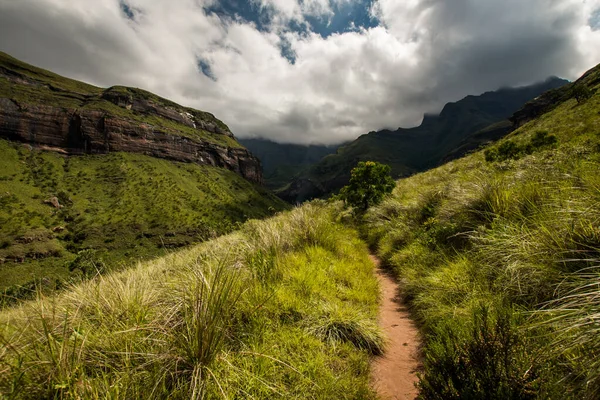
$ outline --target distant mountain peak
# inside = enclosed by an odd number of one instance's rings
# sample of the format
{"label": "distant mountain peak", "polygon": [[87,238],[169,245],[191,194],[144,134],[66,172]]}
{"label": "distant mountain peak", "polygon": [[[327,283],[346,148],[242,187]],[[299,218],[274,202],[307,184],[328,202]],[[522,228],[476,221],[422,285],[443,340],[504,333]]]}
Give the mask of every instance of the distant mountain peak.
{"label": "distant mountain peak", "polygon": [[[371,160],[389,164],[395,177],[405,176],[434,167],[452,158],[456,158],[486,141],[497,140],[512,130],[512,124],[507,120],[528,102],[545,92],[565,85],[568,81],[555,77],[549,77],[544,81],[528,86],[512,88],[504,88],[477,95],[469,95],[458,101],[447,103],[438,115],[429,113],[424,115],[421,125],[413,128],[398,128],[395,132],[386,129],[360,136],[354,141],[340,148],[336,154],[330,155],[297,176],[297,182],[289,186],[293,189],[279,193],[284,199],[294,202],[298,200],[294,195],[301,193],[305,198],[318,197],[337,190],[347,183],[351,168],[359,161]],[[314,191],[310,196],[300,183],[311,181],[310,189]]]}

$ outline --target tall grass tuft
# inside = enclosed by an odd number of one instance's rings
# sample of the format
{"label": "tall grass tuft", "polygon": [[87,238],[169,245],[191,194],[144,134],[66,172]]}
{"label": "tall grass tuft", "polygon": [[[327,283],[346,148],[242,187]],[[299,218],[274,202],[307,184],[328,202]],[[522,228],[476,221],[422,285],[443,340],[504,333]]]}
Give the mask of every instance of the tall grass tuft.
{"label": "tall grass tuft", "polygon": [[193,266],[189,274],[191,279],[187,287],[182,288],[180,310],[169,331],[170,341],[175,346],[175,353],[179,355],[175,360],[175,366],[171,369],[182,374],[183,379],[190,380],[190,397],[194,399],[204,397],[204,381],[211,376],[210,367],[226,343],[236,306],[243,292],[243,286],[241,282],[241,272],[222,260],[215,266],[204,268]]}
{"label": "tall grass tuft", "polygon": [[595,266],[567,276],[565,280],[558,288],[560,295],[557,299],[549,302],[544,309],[537,312],[536,316],[544,318],[541,326],[551,327],[552,333],[548,354],[551,363],[564,363],[571,371],[569,379],[578,383],[580,392],[585,399],[596,399],[600,397],[600,266]]}
{"label": "tall grass tuft", "polygon": [[306,328],[308,332],[334,345],[341,342],[349,342],[359,348],[367,351],[372,355],[382,355],[385,345],[384,338],[376,322],[363,313],[358,310],[343,309],[340,307],[324,306],[320,316],[306,321]]}

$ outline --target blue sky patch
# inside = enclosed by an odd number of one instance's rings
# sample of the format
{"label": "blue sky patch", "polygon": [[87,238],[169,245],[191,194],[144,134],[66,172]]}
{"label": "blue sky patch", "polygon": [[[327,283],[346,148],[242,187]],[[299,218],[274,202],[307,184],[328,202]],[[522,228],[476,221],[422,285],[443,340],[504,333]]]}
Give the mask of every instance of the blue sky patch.
{"label": "blue sky patch", "polygon": [[[291,21],[287,27],[288,31],[299,33],[307,33],[309,29],[325,38],[331,35],[355,30],[361,28],[370,28],[379,25],[379,21],[370,15],[370,10],[375,0],[358,0],[347,2],[340,2],[330,1],[330,6],[334,14],[320,17],[305,16],[305,20],[308,24]],[[240,19],[246,22],[254,23],[259,31],[269,31],[276,12],[272,7],[262,7],[257,3],[251,0],[221,0],[204,10],[209,14],[213,13],[224,19]]]}
{"label": "blue sky patch", "polygon": [[234,0],[220,0],[211,6],[206,8],[205,11],[208,14],[215,14],[224,19],[237,19],[239,18],[246,22],[253,22],[259,31],[267,31],[272,20],[272,10],[261,8],[256,2],[245,0],[238,1]]}
{"label": "blue sky patch", "polygon": [[331,3],[330,5],[334,13],[328,20],[324,20],[312,17],[306,17],[307,22],[309,22],[312,28],[312,31],[319,34],[325,38],[333,34],[343,33],[356,30],[362,28],[366,29],[378,26],[380,21],[370,15],[370,10],[375,0],[362,0],[354,2]]}
{"label": "blue sky patch", "polygon": [[135,19],[136,15],[139,11],[132,7],[123,0],[120,0],[119,4],[122,12],[126,18],[130,20],[135,21]]}
{"label": "blue sky patch", "polygon": [[[380,21],[370,15],[370,11],[375,0],[359,0],[347,2],[340,2],[330,1],[330,5],[333,15],[325,15],[320,17],[306,16],[302,22],[294,20],[290,21],[284,32],[292,32],[302,34],[306,34],[311,31],[326,38],[332,35],[357,30],[361,28],[371,28],[379,25]],[[250,0],[221,0],[204,9],[207,14],[214,14],[225,20],[240,20],[247,23],[253,23],[259,31],[265,32],[270,31],[276,12],[273,7],[261,7],[257,2]],[[279,46],[282,57],[286,58],[292,65],[296,62],[296,56],[289,42],[283,35],[279,35],[281,40]],[[214,80],[209,64],[199,64],[201,71],[207,76]]]}
{"label": "blue sky patch", "polygon": [[204,59],[198,57],[197,62],[197,66],[199,71],[207,77],[212,80],[216,82],[218,80],[217,79],[212,70],[210,63]]}
{"label": "blue sky patch", "polygon": [[291,43],[284,36],[280,36],[280,40],[279,47],[282,57],[286,58],[290,63],[291,64],[295,64],[296,60],[296,54],[292,48]]}
{"label": "blue sky patch", "polygon": [[595,31],[600,30],[600,8],[597,8],[592,14],[588,22],[591,28]]}

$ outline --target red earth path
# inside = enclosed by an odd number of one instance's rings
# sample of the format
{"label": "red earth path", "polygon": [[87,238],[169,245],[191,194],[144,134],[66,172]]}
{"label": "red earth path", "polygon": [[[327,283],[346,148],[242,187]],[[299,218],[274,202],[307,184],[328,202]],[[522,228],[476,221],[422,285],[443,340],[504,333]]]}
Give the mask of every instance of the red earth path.
{"label": "red earth path", "polygon": [[386,347],[383,355],[373,359],[371,366],[372,386],[382,400],[396,400],[415,399],[419,393],[415,385],[418,380],[416,374],[419,367],[419,354],[420,340],[419,331],[410,317],[407,307],[399,297],[399,286],[395,279],[387,272],[382,269],[380,259],[372,255],[371,258],[376,266],[376,272],[380,285],[382,295],[379,319],[379,323],[386,337]]}

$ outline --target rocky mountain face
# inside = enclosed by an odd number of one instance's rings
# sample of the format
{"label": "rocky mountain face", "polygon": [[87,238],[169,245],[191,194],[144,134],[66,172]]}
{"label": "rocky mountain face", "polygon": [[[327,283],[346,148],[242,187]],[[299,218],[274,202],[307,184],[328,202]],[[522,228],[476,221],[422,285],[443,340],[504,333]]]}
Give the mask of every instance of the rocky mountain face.
{"label": "rocky mountain face", "polygon": [[346,184],[349,178],[351,169],[360,161],[372,160],[390,165],[395,179],[429,169],[461,156],[488,142],[497,140],[518,127],[518,123],[508,119],[529,101],[536,98],[546,91],[562,87],[569,82],[558,78],[550,78],[544,82],[526,87],[502,89],[477,96],[468,96],[458,102],[446,104],[439,115],[426,115],[421,125],[411,129],[383,130],[366,134],[346,145],[341,146],[335,154],[328,155],[318,162],[300,173],[289,185],[277,194],[288,202],[297,202],[334,192]]}
{"label": "rocky mountain face", "polygon": [[235,172],[252,182],[262,183],[262,172],[259,160],[237,142],[227,126],[210,114],[182,106],[139,89],[115,87],[104,90],[63,78],[20,62],[0,52],[0,137],[70,154],[96,154],[122,151],[142,154],[177,161],[187,162],[224,168]]}

